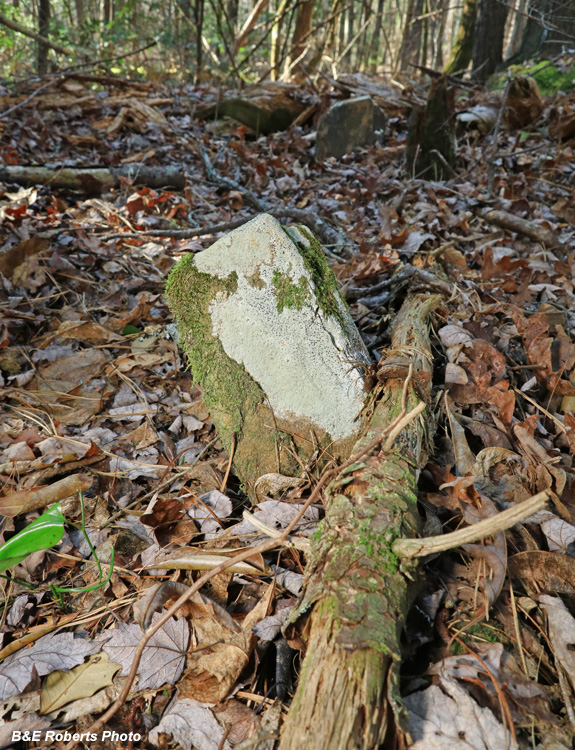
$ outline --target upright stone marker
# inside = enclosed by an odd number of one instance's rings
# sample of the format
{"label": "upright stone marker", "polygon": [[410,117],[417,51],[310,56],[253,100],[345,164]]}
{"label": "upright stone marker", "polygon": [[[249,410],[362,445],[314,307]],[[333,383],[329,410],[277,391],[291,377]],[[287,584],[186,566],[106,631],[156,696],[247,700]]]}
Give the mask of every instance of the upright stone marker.
{"label": "upright stone marker", "polygon": [[197,255],[189,255],[179,262],[168,278],[167,297],[181,335],[181,344],[188,357],[194,382],[199,386],[221,437],[229,449],[234,433],[236,438],[234,467],[249,493],[259,475],[275,472],[293,476],[317,449],[328,447],[329,454],[346,454],[361,428],[359,416],[364,403],[363,371],[370,358],[347,309],[337,290],[336,279],[315,236],[305,227],[283,228],[275,218],[262,214]]}
{"label": "upright stone marker", "polygon": [[374,145],[376,141],[383,142],[386,120],[385,115],[381,109],[375,105],[369,96],[364,96],[335,103],[327,112],[320,121],[316,138],[315,153],[317,161],[322,161],[329,157],[340,158],[350,151],[363,147]]}

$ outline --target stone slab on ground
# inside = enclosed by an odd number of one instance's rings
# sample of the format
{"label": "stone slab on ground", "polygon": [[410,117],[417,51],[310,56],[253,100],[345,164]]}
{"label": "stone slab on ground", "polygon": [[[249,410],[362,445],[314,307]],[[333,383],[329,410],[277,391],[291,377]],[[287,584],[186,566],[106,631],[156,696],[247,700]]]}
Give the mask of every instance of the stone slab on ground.
{"label": "stone slab on ground", "polygon": [[365,96],[338,102],[331,107],[321,120],[318,129],[315,148],[316,160],[322,161],[329,157],[341,158],[349,151],[359,148],[374,145],[377,141],[382,142],[386,124],[386,118],[382,110],[375,105],[369,96]]}

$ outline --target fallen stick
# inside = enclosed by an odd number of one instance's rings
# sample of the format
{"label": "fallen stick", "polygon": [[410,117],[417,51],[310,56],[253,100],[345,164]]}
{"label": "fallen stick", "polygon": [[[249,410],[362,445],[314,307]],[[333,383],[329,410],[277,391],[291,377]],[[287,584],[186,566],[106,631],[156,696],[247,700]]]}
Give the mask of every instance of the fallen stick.
{"label": "fallen stick", "polygon": [[544,244],[548,250],[560,245],[558,238],[554,232],[542,226],[510,213],[502,210],[483,209],[479,214],[488,222],[494,224],[502,228],[524,235],[537,242]]}
{"label": "fallen stick", "polygon": [[523,521],[545,507],[551,495],[550,491],[545,490],[522,502],[517,503],[494,516],[485,519],[475,524],[444,535],[430,537],[418,539],[397,539],[393,544],[392,549],[394,553],[405,559],[421,557],[452,549],[487,538],[510,528],[514,525]]}

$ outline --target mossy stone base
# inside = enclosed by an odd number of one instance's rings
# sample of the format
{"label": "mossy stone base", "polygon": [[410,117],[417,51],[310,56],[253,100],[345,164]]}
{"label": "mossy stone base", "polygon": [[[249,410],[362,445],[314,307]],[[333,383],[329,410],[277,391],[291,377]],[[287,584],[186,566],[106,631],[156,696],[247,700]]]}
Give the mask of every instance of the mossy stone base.
{"label": "mossy stone base", "polygon": [[167,298],[180,332],[181,344],[188,357],[194,383],[200,387],[216,427],[228,448],[236,436],[235,470],[249,493],[258,477],[268,472],[296,475],[316,450],[331,446],[325,456],[346,454],[360,430],[359,414],[363,405],[363,369],[370,359],[337,288],[333,274],[315,237],[304,227],[285,230],[274,218],[264,214],[223,238],[201,254],[186,256],[173,270],[167,282]]}

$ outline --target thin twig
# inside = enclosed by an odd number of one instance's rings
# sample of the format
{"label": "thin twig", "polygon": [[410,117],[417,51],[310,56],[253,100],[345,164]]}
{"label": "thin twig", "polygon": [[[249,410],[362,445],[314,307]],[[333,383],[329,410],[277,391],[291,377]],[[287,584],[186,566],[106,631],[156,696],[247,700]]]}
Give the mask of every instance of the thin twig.
{"label": "thin twig", "polygon": [[220,487],[220,492],[224,494],[231,469],[235,451],[236,445],[236,435],[234,432],[232,435],[232,439],[229,459],[225,474]]}

